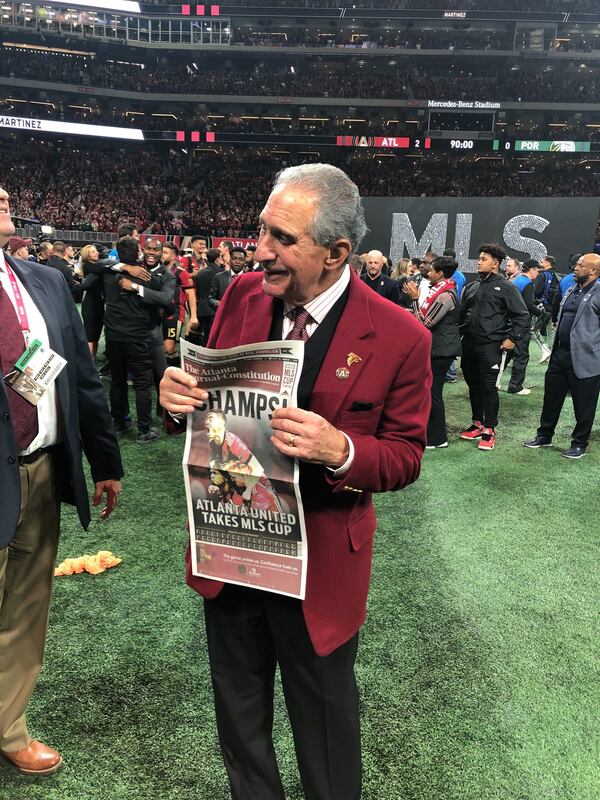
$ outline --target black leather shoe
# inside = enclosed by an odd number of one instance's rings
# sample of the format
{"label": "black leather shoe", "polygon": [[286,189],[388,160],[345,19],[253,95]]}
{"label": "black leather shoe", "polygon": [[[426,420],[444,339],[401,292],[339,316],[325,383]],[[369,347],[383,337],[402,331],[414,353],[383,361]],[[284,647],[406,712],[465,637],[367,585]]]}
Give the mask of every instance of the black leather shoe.
{"label": "black leather shoe", "polygon": [[586,455],[586,448],[579,446],[571,446],[568,450],[563,451],[561,455],[567,458],[574,459],[579,459]]}
{"label": "black leather shoe", "polygon": [[528,441],[524,442],[523,446],[528,448],[535,449],[543,447],[550,447],[552,444],[551,440],[545,437],[540,436],[536,435],[533,439]]}

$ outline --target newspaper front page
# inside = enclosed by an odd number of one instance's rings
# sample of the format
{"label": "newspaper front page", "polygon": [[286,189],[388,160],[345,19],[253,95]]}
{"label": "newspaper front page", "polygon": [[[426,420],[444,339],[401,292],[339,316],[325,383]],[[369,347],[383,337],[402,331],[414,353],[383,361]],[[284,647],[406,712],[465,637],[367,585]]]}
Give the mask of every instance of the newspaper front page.
{"label": "newspaper front page", "polygon": [[199,386],[209,392],[209,399],[188,418],[186,442],[183,460],[191,542],[192,570],[194,575],[265,590],[303,599],[305,594],[307,551],[304,517],[299,487],[298,461],[282,455],[272,444],[271,416],[276,407],[296,406],[298,384],[302,368],[304,344],[296,341],[268,342],[216,351],[181,340],[182,368],[196,378]]}

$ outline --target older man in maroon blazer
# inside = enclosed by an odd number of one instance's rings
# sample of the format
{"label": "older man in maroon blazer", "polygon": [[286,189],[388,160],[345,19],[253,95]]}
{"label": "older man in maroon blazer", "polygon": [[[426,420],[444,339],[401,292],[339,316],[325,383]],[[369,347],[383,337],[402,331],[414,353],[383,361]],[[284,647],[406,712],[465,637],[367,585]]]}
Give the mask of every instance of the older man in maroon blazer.
{"label": "older man in maroon blazer", "polygon": [[[347,262],[366,230],[358,189],[341,170],[329,165],[315,164],[289,168],[280,173],[260,218],[260,235],[255,257],[265,268],[261,274],[247,274],[232,283],[219,308],[208,346],[219,349],[270,340],[295,339],[305,341],[305,358],[296,407],[274,412],[272,444],[281,453],[300,459],[300,483],[308,540],[308,574],[305,600],[194,577],[188,567],[188,583],[205,598],[205,619],[221,747],[234,800],[282,800],[284,796],[271,737],[275,669],[279,665],[306,800],[358,800],[361,788],[359,709],[354,670],[359,628],[365,619],[376,521],[370,494],[400,489],[418,478],[430,405],[429,333],[405,312],[378,296],[352,274]],[[208,394],[184,371],[168,368],[162,383],[161,402],[173,415],[191,413]]]}

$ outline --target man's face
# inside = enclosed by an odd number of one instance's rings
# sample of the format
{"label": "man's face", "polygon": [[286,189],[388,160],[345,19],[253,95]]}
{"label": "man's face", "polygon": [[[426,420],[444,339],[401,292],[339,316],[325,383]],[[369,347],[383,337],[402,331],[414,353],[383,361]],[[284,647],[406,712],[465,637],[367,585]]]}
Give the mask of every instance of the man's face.
{"label": "man's face", "polygon": [[579,285],[583,285],[593,278],[597,278],[598,274],[594,269],[594,264],[595,256],[591,257],[584,255],[577,262],[573,272],[575,279]]}
{"label": "man's face", "polygon": [[159,264],[162,254],[163,247],[161,242],[157,240],[148,239],[144,245],[143,250],[143,257],[145,266],[152,268]]}
{"label": "man's face", "polygon": [[490,253],[482,252],[478,256],[477,270],[480,275],[484,275],[486,276],[494,272],[497,272],[499,265],[497,259],[493,258]]}
{"label": "man's face", "polygon": [[543,270],[547,270],[551,268],[551,264],[544,258],[540,259],[540,264]]}
{"label": "man's face", "polygon": [[176,261],[176,255],[174,251],[169,247],[164,246],[162,249],[162,263],[168,267]]}
{"label": "man's face", "polygon": [[134,229],[131,234],[131,236],[135,239],[139,241],[141,240],[141,236],[138,230],[136,229]]}
{"label": "man's face", "polygon": [[245,264],[245,257],[244,253],[234,251],[231,255],[231,271],[236,274],[240,273],[243,269]]}
{"label": "man's face", "polygon": [[192,244],[192,249],[197,259],[203,258],[205,256],[207,249],[206,241],[202,239],[197,239]]}
{"label": "man's face", "polygon": [[225,422],[220,415],[209,413],[206,418],[205,423],[205,427],[209,442],[220,445],[223,443],[225,434]]}
{"label": "man's face", "polygon": [[0,246],[4,246],[15,233],[15,228],[10,215],[9,199],[9,195],[4,189],[0,188]]}
{"label": "man's face", "polygon": [[512,278],[518,273],[519,269],[516,261],[510,258],[507,262],[506,267],[505,274],[507,278]]}
{"label": "man's face", "polygon": [[10,253],[15,257],[21,259],[27,260],[29,256],[29,250],[27,246],[19,247],[14,253]]}
{"label": "man's face", "polygon": [[529,269],[528,276],[532,282],[535,282],[538,277],[540,273],[540,271],[538,268],[534,268],[530,270]]}
{"label": "man's face", "polygon": [[254,264],[254,251],[248,251],[247,250],[245,259],[246,263],[246,269],[249,271],[253,270]]}
{"label": "man's face", "polygon": [[381,273],[383,265],[383,256],[371,253],[369,253],[367,259],[367,270],[369,277],[373,280],[377,278]]}
{"label": "man's face", "polygon": [[69,245],[67,245],[65,251],[65,259],[68,260],[72,260],[74,257],[74,250],[73,246]]}
{"label": "man's face", "polygon": [[[259,240],[254,259],[263,265],[263,290],[267,295],[282,299],[294,305],[306,304],[334,283],[339,273],[332,274],[332,249],[316,244],[308,230],[317,206],[317,196],[304,187],[283,185],[272,192],[261,214]],[[340,239],[336,246],[344,249],[348,245],[348,256],[350,251],[349,242]]]}
{"label": "man's face", "polygon": [[433,262],[433,258],[429,255],[425,255],[420,261],[419,270],[423,278],[427,279],[430,271],[432,262]]}
{"label": "man's face", "polygon": [[220,245],[219,249],[221,250],[221,256],[222,264],[227,267],[230,265],[231,257],[230,251],[227,247],[223,245],[222,248]]}

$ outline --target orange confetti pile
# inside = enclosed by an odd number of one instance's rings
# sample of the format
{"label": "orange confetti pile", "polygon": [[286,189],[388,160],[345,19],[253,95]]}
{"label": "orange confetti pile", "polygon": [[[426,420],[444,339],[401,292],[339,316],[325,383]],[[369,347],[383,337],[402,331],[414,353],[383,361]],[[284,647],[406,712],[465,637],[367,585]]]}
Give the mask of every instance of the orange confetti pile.
{"label": "orange confetti pile", "polygon": [[91,574],[98,574],[109,568],[119,565],[123,560],[118,558],[110,551],[100,551],[94,555],[86,555],[76,558],[68,558],[55,568],[54,576],[62,576],[87,572]]}

